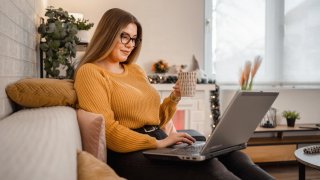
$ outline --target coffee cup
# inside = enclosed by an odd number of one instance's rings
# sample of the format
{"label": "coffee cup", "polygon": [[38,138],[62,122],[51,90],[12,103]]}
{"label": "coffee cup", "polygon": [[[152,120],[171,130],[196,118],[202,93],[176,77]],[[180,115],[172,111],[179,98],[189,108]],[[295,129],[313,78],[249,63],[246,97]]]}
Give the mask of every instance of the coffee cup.
{"label": "coffee cup", "polygon": [[195,95],[196,89],[197,78],[197,74],[194,70],[193,72],[179,72],[178,75],[178,80],[180,88],[180,92],[182,97],[193,97]]}

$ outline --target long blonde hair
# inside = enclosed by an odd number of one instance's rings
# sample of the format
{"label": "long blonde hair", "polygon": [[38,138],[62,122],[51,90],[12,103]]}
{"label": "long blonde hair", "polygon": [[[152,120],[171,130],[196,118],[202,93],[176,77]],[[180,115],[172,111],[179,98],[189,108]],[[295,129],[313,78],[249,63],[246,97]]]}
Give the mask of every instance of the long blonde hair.
{"label": "long blonde hair", "polygon": [[[84,64],[89,63],[95,62],[103,59],[109,55],[116,44],[117,43],[116,39],[120,36],[121,30],[125,28],[128,24],[132,23],[136,24],[137,28],[137,38],[142,39],[142,29],[141,25],[135,17],[130,13],[118,8],[114,8],[105,12],[100,20],[92,38],[88,46],[84,55],[78,65],[77,70]],[[129,64],[135,62],[140,52],[141,48],[141,41],[133,50],[125,62],[121,62],[124,64]]]}

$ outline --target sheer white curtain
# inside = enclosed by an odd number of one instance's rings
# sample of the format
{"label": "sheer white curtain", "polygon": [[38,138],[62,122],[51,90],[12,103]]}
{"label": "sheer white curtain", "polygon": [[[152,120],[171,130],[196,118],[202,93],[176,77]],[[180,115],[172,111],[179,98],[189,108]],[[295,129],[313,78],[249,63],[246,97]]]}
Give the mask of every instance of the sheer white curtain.
{"label": "sheer white curtain", "polygon": [[213,39],[215,43],[215,49],[213,49],[214,59],[214,67],[216,74],[216,79],[218,83],[231,84],[237,83],[239,79],[239,71],[241,67],[246,60],[252,59],[257,55],[264,56],[265,42],[265,0],[217,0],[213,4],[215,10],[213,13],[215,17],[215,21],[213,24],[215,32],[213,32],[215,35]]}
{"label": "sheer white curtain", "polygon": [[320,84],[320,13],[320,0],[285,0],[285,26],[284,47],[283,78],[283,83],[294,84]]}
{"label": "sheer white curtain", "polygon": [[320,84],[320,72],[318,68],[320,64],[320,1],[316,0],[216,0],[212,0],[213,7],[212,38],[212,53],[213,67],[217,82],[223,85],[237,85],[239,80],[239,70],[243,65],[246,60],[251,60],[257,55],[263,56],[263,61],[255,79],[255,84],[278,85],[299,85]]}

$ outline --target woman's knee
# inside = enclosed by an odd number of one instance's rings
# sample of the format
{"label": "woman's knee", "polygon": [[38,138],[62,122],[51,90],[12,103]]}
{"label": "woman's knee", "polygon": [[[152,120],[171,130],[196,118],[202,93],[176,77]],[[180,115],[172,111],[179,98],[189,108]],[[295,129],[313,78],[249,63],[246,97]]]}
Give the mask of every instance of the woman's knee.
{"label": "woman's knee", "polygon": [[224,163],[223,164],[227,165],[231,164],[236,166],[245,165],[254,165],[253,161],[251,160],[249,156],[244,153],[240,151],[234,151],[232,152],[227,154],[219,157],[219,160]]}
{"label": "woman's knee", "polygon": [[265,180],[274,179],[272,176],[262,169],[251,160],[249,156],[244,153],[240,151],[234,151],[234,152],[227,154],[223,156],[219,157],[219,160],[231,171],[235,174],[242,179],[258,179]]}

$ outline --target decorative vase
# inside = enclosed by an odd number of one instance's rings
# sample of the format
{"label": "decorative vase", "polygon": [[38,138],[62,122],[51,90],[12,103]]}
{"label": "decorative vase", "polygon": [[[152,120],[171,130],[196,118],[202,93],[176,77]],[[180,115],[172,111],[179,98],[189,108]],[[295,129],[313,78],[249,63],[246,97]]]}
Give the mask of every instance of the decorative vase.
{"label": "decorative vase", "polygon": [[264,117],[260,124],[261,127],[268,128],[275,128],[277,125],[277,118],[276,120],[277,110],[274,108],[270,108]]}
{"label": "decorative vase", "polygon": [[296,119],[286,119],[287,121],[287,126],[290,127],[294,127],[295,125],[295,123]]}

